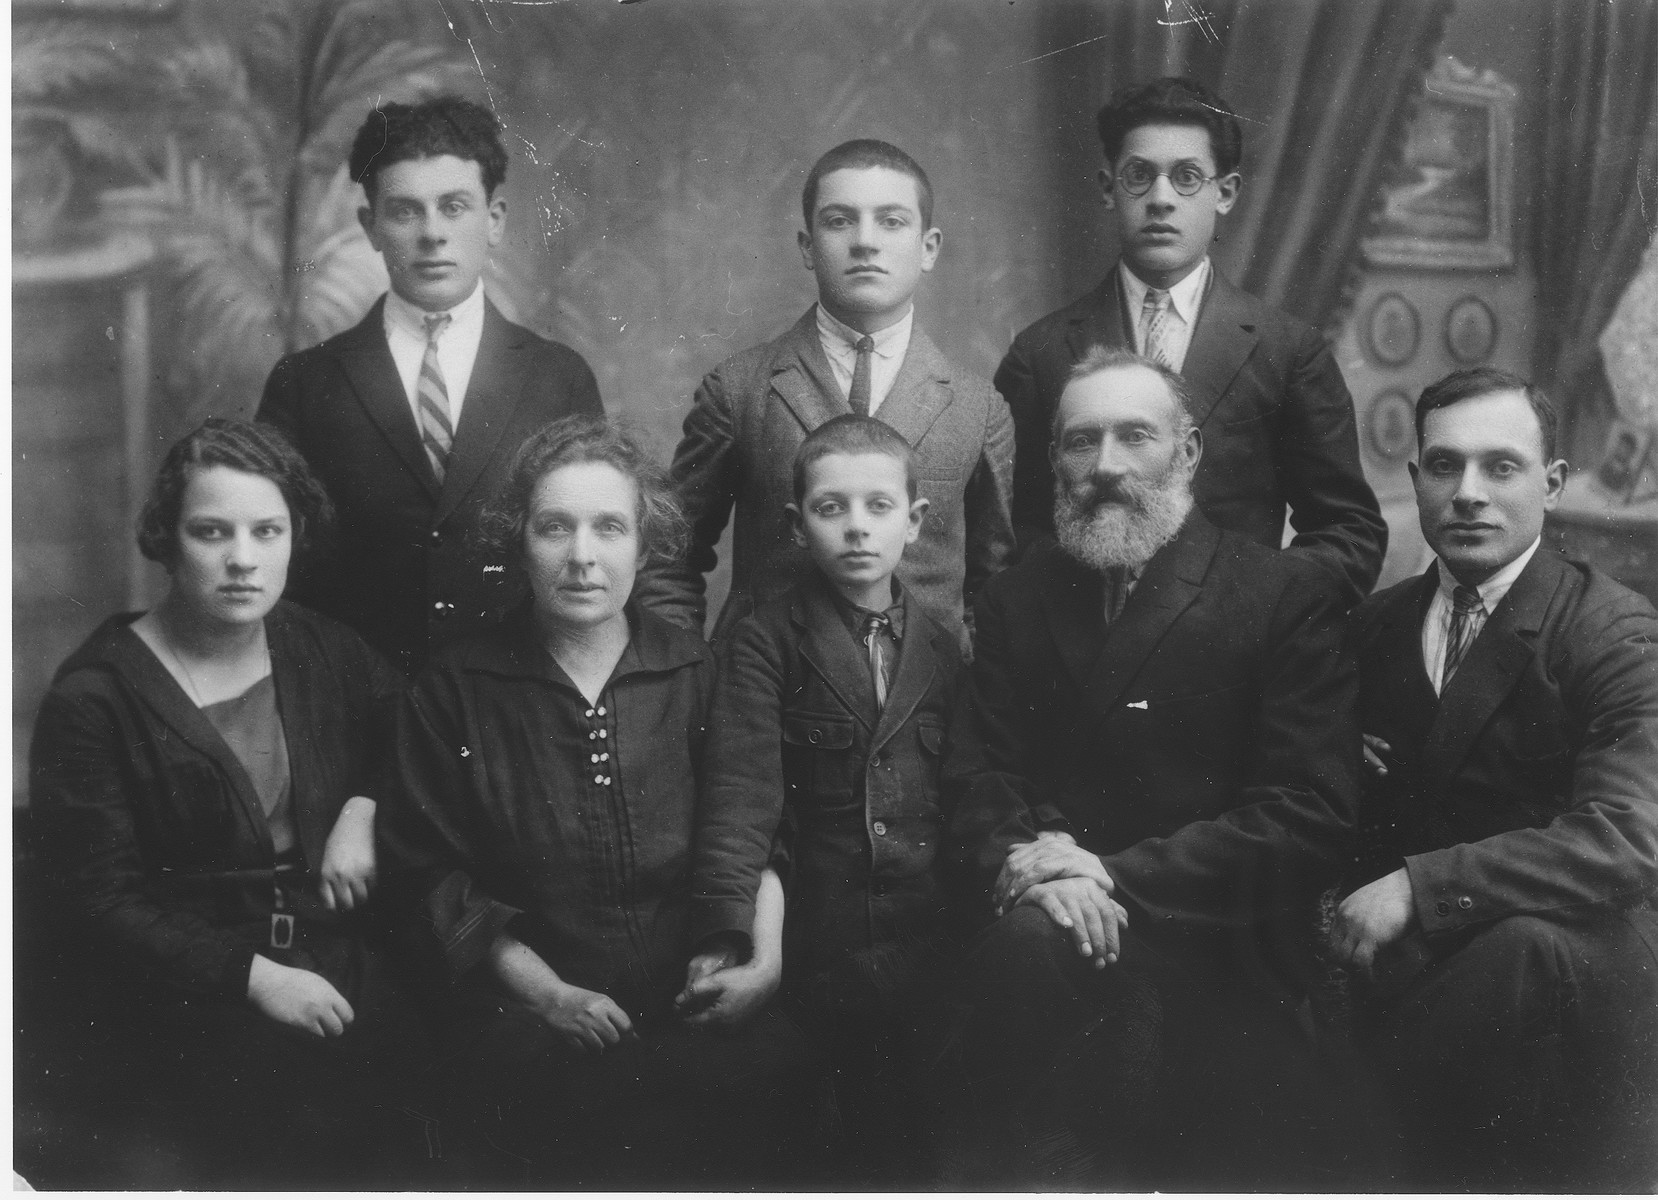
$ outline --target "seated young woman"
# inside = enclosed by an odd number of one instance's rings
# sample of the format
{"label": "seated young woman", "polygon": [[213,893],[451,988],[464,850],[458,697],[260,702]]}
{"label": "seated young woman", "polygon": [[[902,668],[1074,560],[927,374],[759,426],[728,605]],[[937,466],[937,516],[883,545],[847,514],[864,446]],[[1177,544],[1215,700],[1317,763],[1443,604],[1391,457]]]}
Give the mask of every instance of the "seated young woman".
{"label": "seated young woman", "polygon": [[477,1145],[498,1150],[497,1179],[590,1186],[665,1184],[706,1187],[776,1178],[794,1109],[810,1096],[804,1043],[791,1023],[766,1004],[780,976],[781,890],[775,875],[765,881],[756,906],[702,903],[689,864],[699,813],[697,790],[714,664],[702,639],[630,604],[636,573],[649,556],[678,554],[686,528],[661,473],[631,440],[601,419],[581,416],[551,423],[521,447],[499,497],[482,515],[483,534],[527,580],[531,598],[492,631],[441,650],[398,707],[384,785],[381,833],[388,882],[426,940],[444,1035],[443,1075],[457,1115]]}
{"label": "seated young woman", "polygon": [[96,1016],[87,1026],[89,1079],[125,1137],[151,1146],[144,1186],[365,1186],[392,1181],[403,1091],[394,1065],[417,1053],[419,1032],[366,939],[366,908],[375,889],[374,801],[363,786],[369,723],[402,680],[348,629],[281,600],[291,560],[327,530],[330,502],[299,456],[274,429],[212,418],[169,450],[141,516],[138,545],[170,575],[165,597],[146,613],[111,616],[61,667],[42,705],[31,750],[31,789],[50,870],[73,910],[64,933]]}

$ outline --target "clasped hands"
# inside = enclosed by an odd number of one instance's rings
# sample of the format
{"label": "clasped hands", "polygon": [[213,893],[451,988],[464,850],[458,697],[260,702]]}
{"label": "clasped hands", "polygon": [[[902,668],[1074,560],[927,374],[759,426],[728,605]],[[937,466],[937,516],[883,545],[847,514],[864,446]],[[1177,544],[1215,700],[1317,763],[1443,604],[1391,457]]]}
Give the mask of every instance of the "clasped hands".
{"label": "clasped hands", "polygon": [[1091,958],[1098,970],[1117,961],[1120,951],[1120,931],[1128,925],[1127,911],[1111,897],[1115,885],[1099,857],[1078,846],[1070,834],[1058,831],[1044,831],[1033,842],[1017,843],[1010,849],[991,892],[998,917],[1017,905],[1031,905],[1043,911],[1060,927],[1069,931],[1080,955]]}
{"label": "clasped hands", "polygon": [[740,950],[728,940],[716,940],[707,948],[692,957],[688,966],[686,985],[675,1000],[676,1009],[689,1026],[739,1026],[762,1008],[779,986],[782,964],[773,961],[758,949],[744,961]]}

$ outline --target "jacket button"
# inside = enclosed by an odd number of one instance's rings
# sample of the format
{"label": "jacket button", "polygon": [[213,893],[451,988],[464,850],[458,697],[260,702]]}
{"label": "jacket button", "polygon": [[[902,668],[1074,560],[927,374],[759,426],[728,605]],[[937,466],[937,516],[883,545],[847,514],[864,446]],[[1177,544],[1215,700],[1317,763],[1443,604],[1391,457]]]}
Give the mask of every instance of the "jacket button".
{"label": "jacket button", "polygon": [[1435,905],[1435,910],[1438,915],[1443,916],[1448,915],[1450,911],[1450,905],[1448,901],[1440,900]]}
{"label": "jacket button", "polygon": [[441,533],[437,528],[430,531],[430,539],[435,544],[441,543],[442,537]]}
{"label": "jacket button", "polygon": [[871,756],[871,765],[877,767],[881,766],[883,761],[882,755],[879,752]]}
{"label": "jacket button", "polygon": [[822,742],[823,735],[821,729],[812,729],[808,735],[808,739],[811,744],[818,744]]}
{"label": "jacket button", "polygon": [[1460,909],[1467,910],[1473,908],[1473,902],[1471,897],[1464,895],[1458,899],[1457,904]]}
{"label": "jacket button", "polygon": [[873,823],[872,828],[874,833],[878,836],[884,836],[888,830],[885,822],[877,820]]}

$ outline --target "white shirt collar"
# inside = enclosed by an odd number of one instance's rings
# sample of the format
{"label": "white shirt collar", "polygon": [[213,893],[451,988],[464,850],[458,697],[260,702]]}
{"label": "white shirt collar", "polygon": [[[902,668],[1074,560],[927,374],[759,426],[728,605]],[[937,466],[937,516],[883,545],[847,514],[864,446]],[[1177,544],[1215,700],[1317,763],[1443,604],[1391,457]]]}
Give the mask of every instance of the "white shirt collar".
{"label": "white shirt collar", "polygon": [[[1209,259],[1205,256],[1198,266],[1169,290],[1171,307],[1188,327],[1195,326],[1211,268]],[[1128,313],[1132,320],[1138,321],[1149,285],[1139,278],[1127,264],[1119,262],[1119,267]]]}
{"label": "white shirt collar", "polygon": [[[387,328],[395,328],[425,341],[427,334],[425,323],[426,310],[410,303],[392,290],[387,290],[384,311]],[[484,290],[481,277],[468,297],[447,310],[452,319],[451,324],[445,331],[445,338],[453,333],[481,326],[484,312]]]}
{"label": "white shirt collar", "polygon": [[[913,322],[914,309],[913,302],[904,315],[896,322],[872,334],[874,345],[873,353],[887,359],[901,353],[907,344]],[[856,343],[864,334],[845,324],[828,312],[825,306],[820,303],[816,305],[819,338],[829,344],[843,344],[855,351]]]}
{"label": "white shirt collar", "polygon": [[[1526,551],[1476,587],[1480,595],[1482,607],[1487,614],[1493,613],[1540,546],[1540,535]],[[1438,589],[1449,602],[1454,589],[1459,585],[1442,560],[1436,559]]]}

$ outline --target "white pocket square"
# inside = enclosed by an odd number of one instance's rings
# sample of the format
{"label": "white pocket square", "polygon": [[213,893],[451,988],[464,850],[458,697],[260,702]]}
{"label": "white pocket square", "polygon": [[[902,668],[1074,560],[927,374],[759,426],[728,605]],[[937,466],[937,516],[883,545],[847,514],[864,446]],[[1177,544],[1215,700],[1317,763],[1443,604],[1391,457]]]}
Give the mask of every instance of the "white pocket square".
{"label": "white pocket square", "polygon": [[1125,707],[1133,709],[1147,710],[1149,707],[1147,700],[1126,703]]}

